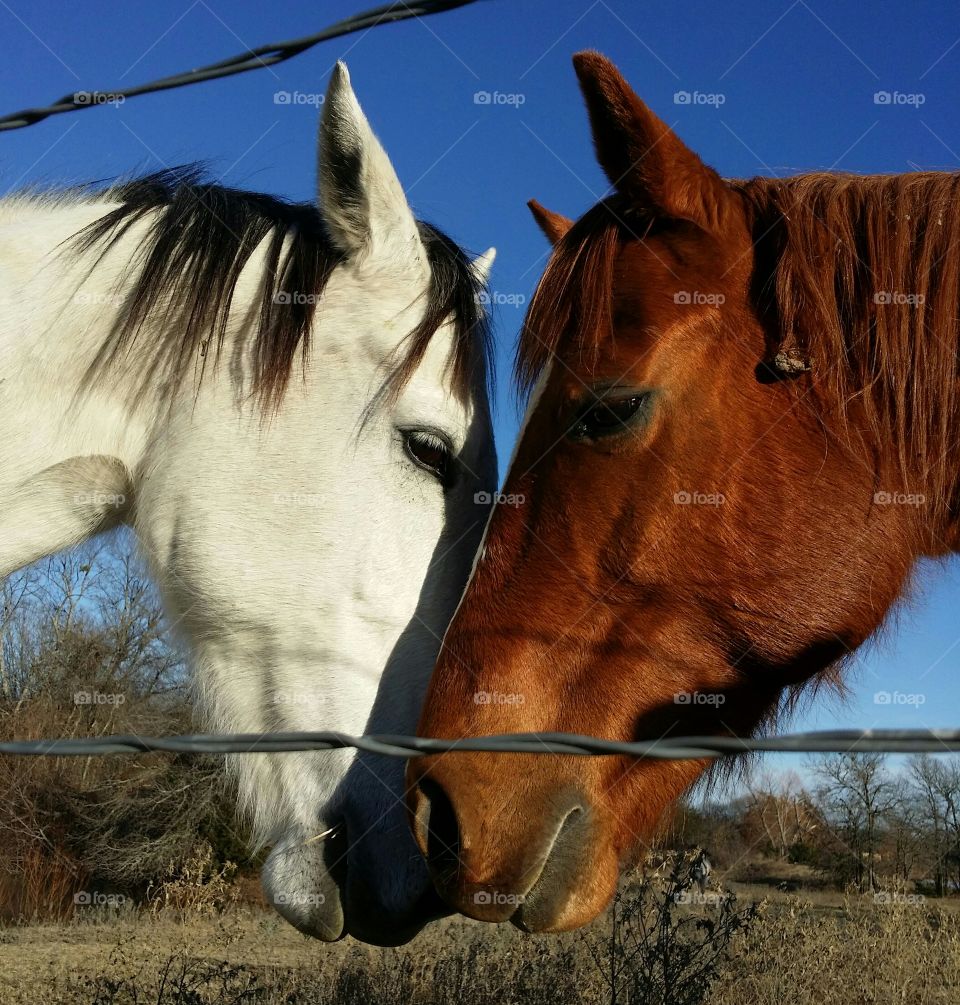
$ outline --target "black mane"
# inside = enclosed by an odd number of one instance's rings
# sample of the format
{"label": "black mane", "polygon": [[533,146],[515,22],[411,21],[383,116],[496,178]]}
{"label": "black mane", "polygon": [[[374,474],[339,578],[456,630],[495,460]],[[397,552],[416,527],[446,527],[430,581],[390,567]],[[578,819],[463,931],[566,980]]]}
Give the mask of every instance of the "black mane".
{"label": "black mane", "polygon": [[[201,379],[208,359],[217,360],[226,334],[237,280],[255,249],[265,244],[265,270],[256,309],[253,392],[267,410],[278,406],[289,381],[296,353],[306,351],[317,302],[341,256],[330,240],[316,205],[291,203],[272,196],[233,189],[205,181],[200,167],[191,165],[160,171],[108,189],[81,189],[83,196],[121,203],[78,233],[70,243],[77,253],[98,253],[91,270],[138,222],[153,216],[149,236],[133,256],[139,272],[93,367],[97,372],[134,341],[146,326],[159,333],[143,380],[163,379],[168,389],[177,387],[198,355]],[[452,370],[455,391],[464,398],[486,384],[491,368],[491,346],[488,320],[480,295],[482,287],[462,249],[438,229],[418,220],[418,229],[432,270],[423,320],[407,335],[383,392],[396,395],[418,366],[434,333],[450,317],[455,330]]]}

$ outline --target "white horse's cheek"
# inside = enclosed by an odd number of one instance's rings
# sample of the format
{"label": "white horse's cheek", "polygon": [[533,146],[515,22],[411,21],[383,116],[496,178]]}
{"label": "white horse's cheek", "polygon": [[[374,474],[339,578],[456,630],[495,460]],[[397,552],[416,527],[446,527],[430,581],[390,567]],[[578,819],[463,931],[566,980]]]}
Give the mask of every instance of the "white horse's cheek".
{"label": "white horse's cheek", "polygon": [[[304,382],[297,363],[278,415],[266,424],[236,383],[249,379],[249,360],[228,341],[220,368],[207,372],[198,395],[185,387],[170,413],[150,395],[132,405],[126,393],[143,372],[136,351],[103,384],[76,394],[112,319],[109,305],[124,274],[122,254],[112,254],[84,285],[85,301],[63,303],[79,280],[50,250],[106,212],[104,203],[0,202],[0,494],[0,575],[80,540],[120,519],[132,520],[160,587],[168,619],[190,656],[207,728],[220,731],[317,730],[412,733],[439,641],[468,575],[480,517],[471,501],[476,490],[492,490],[492,473],[477,460],[491,438],[485,408],[474,417],[450,392],[447,360],[452,344],[449,330],[438,332],[411,383],[395,406],[364,421],[366,407],[382,381],[385,361],[417,320],[421,291],[409,276],[380,278],[373,292],[359,273],[337,269],[324,296]],[[406,827],[402,805],[402,763],[359,762],[353,751],[234,758],[229,761],[259,839],[294,848],[346,820],[352,834],[364,834],[365,882],[391,912],[407,909],[425,890],[426,876]],[[447,496],[404,456],[396,428],[416,423],[448,430],[459,446],[474,436],[471,461],[483,473]],[[268,883],[300,883],[299,894],[326,883],[317,843],[293,873],[276,859]],[[256,287],[256,255],[237,287],[235,305],[240,313]],[[323,937],[330,918],[300,925]],[[135,225],[126,239],[132,251],[145,236]],[[96,502],[123,496],[124,505]]]}

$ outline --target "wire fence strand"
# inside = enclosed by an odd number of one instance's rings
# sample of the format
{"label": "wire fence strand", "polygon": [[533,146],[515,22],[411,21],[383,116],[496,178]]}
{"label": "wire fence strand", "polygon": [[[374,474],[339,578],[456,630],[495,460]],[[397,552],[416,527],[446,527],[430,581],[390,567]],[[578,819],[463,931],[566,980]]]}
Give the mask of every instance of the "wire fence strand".
{"label": "wire fence strand", "polygon": [[764,737],[701,736],[671,737],[648,741],[624,742],[577,734],[542,732],[507,734],[451,739],[442,739],[395,735],[353,736],[336,731],[263,733],[259,734],[203,734],[157,737],[130,735],[8,741],[0,742],[0,754],[23,756],[91,756],[155,752],[186,754],[229,754],[316,751],[353,748],[373,754],[406,758],[461,752],[474,752],[595,756],[622,756],[674,760],[714,758],[756,752],[807,753],[941,753],[960,752],[960,729],[879,729],[807,732]]}
{"label": "wire fence strand", "polygon": [[119,102],[145,94],[160,92],[272,66],[292,58],[322,42],[381,25],[441,13],[471,4],[478,0],[410,0],[410,2],[392,2],[352,16],[314,34],[293,40],[266,44],[212,64],[125,89],[93,90],[78,90],[46,106],[31,108],[0,116],[0,131],[19,129],[33,125],[52,116]]}

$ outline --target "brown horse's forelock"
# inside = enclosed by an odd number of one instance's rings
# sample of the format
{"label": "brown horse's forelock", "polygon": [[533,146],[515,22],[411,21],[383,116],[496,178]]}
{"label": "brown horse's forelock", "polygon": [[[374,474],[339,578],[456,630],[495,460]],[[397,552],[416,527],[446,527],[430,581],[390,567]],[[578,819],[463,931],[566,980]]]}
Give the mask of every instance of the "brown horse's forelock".
{"label": "brown horse's forelock", "polygon": [[[740,194],[755,243],[754,309],[779,341],[797,348],[812,366],[811,400],[828,429],[862,438],[871,452],[891,459],[941,513],[953,509],[957,461],[956,432],[960,416],[958,351],[960,328],[960,174],[933,172],[883,176],[818,173],[783,179],[760,178],[729,182],[730,191]],[[580,352],[597,353],[611,328],[613,270],[620,245],[643,228],[624,223],[631,215],[619,196],[596,205],[559,241],[531,303],[518,348],[516,372],[520,389],[528,391],[567,333],[575,332]]]}
{"label": "brown horse's forelock", "polygon": [[633,229],[623,220],[626,207],[621,197],[615,196],[596,205],[577,221],[557,244],[534,294],[522,328],[515,363],[515,378],[521,395],[529,392],[567,334],[576,331],[579,351],[597,354],[612,329],[613,266],[620,248]]}
{"label": "brown horse's forelock", "polygon": [[[266,413],[279,407],[299,351],[304,362],[318,301],[336,266],[343,260],[326,233],[319,210],[313,204],[293,204],[271,196],[231,189],[203,181],[201,170],[194,165],[169,169],[103,190],[79,189],[80,198],[120,203],[74,236],[67,246],[79,255],[93,254],[90,272],[140,221],[149,220],[149,234],[132,259],[138,271],[117,318],[87,377],[92,380],[147,329],[151,331],[151,353],[141,381],[144,385],[160,380],[170,393],[179,387],[199,355],[196,367],[198,386],[210,359],[216,364],[227,334],[237,281],[257,247],[266,248],[263,277],[255,312],[253,393]],[[492,347],[488,318],[480,297],[483,287],[462,250],[437,228],[418,220],[418,228],[431,271],[423,317],[402,343],[382,394],[393,399],[417,369],[435,332],[450,318],[454,328],[451,363],[454,391],[464,400],[484,389],[492,374]]]}

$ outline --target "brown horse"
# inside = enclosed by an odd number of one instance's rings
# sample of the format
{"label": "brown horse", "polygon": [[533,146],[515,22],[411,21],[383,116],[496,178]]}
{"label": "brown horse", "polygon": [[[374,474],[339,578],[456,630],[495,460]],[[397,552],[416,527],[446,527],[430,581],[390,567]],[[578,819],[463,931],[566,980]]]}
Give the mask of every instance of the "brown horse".
{"label": "brown horse", "polygon": [[[533,390],[518,447],[469,587],[446,637],[421,719],[421,735],[447,738],[519,731],[560,730],[626,740],[684,734],[747,734],[763,729],[805,684],[837,680],[837,668],[878,626],[904,591],[918,556],[944,556],[958,548],[958,319],[960,315],[960,175],[938,173],[860,177],[833,173],[736,181],[721,179],[636,97],[609,60],[588,52],[574,59],[591,121],[597,156],[616,192],[573,223],[531,204],[541,225],[556,246],[522,331],[517,370],[522,387]],[[612,895],[618,874],[670,806],[709,767],[706,762],[461,753],[412,762],[410,776],[413,826],[443,898],[467,915],[542,932],[576,927],[597,916]]]}

